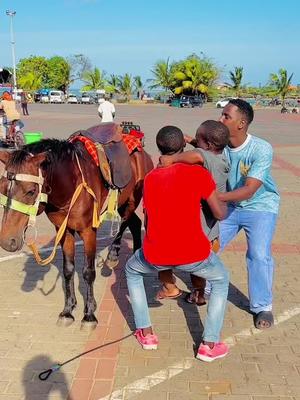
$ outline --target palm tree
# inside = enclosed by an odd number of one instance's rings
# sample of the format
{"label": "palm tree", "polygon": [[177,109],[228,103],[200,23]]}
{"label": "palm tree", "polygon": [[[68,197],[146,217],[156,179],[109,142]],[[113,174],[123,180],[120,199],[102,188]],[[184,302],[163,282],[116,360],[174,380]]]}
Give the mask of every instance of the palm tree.
{"label": "palm tree", "polygon": [[132,79],[134,80],[134,85],[135,89],[137,92],[137,97],[140,98],[141,92],[143,88],[143,84],[142,80],[140,76],[136,76]]}
{"label": "palm tree", "polygon": [[86,82],[85,83],[81,90],[84,91],[92,91],[100,89],[105,89],[105,87],[107,83],[104,73],[99,69],[95,67],[94,70],[89,71],[85,71],[82,76],[82,81]]}
{"label": "palm tree", "polygon": [[287,94],[290,89],[290,84],[293,76],[293,72],[288,79],[288,74],[286,69],[281,68],[278,74],[272,73],[270,76],[271,85],[276,89],[276,94],[280,95],[282,99],[282,106],[284,109],[285,105],[285,98]]}
{"label": "palm tree", "polygon": [[235,91],[237,96],[241,95],[240,94],[241,87],[241,83],[243,76],[243,67],[236,67],[235,66],[234,71],[229,71],[230,79],[232,82],[232,84],[230,85]]}
{"label": "palm tree", "polygon": [[132,94],[134,85],[133,83],[132,76],[129,74],[127,73],[123,76],[119,76],[118,89],[118,93],[119,93],[124,97],[126,102],[129,102],[130,99]]}
{"label": "palm tree", "polygon": [[154,79],[148,79],[150,80],[148,81],[153,83],[149,86],[151,90],[152,89],[161,87],[165,89],[166,91],[170,90],[173,91],[174,85],[174,79],[172,71],[172,64],[169,63],[169,57],[166,61],[162,60],[157,61],[154,67],[150,72],[154,75]]}
{"label": "palm tree", "polygon": [[211,60],[207,58],[201,58],[194,54],[193,54],[186,59],[177,63],[173,67],[174,71],[173,75],[176,81],[175,93],[180,94],[185,92],[189,92],[195,94],[204,93],[202,94],[207,94],[209,90],[212,86],[216,80],[219,74],[218,70]]}
{"label": "palm tree", "polygon": [[119,81],[119,77],[117,75],[113,74],[111,74],[107,81],[107,86],[105,88],[106,91],[110,93],[117,93],[118,91]]}

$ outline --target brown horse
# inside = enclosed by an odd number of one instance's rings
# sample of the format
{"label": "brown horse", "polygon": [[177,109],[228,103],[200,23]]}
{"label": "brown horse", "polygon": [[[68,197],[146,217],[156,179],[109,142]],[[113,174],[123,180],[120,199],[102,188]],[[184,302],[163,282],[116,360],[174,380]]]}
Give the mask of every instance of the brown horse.
{"label": "brown horse", "polygon": [[[72,197],[76,189],[82,182],[82,176],[96,196],[100,210],[103,205],[108,194],[108,189],[99,173],[99,169],[85,149],[84,145],[80,142],[73,143],[54,139],[46,139],[39,142],[24,146],[22,150],[18,150],[11,153],[0,151],[0,159],[5,165],[5,171],[0,180],[0,196],[4,209],[0,238],[0,246],[11,253],[21,249],[24,243],[24,235],[29,224],[31,208],[26,205],[31,205],[36,208],[38,214],[45,212],[50,220],[58,230],[67,215]],[[88,191],[83,190],[70,211],[65,232],[60,242],[63,253],[63,270],[65,289],[65,303],[63,311],[59,314],[59,322],[67,325],[75,321],[72,312],[77,303],[74,289],[75,255],[75,245],[74,236],[77,231],[83,241],[86,261],[83,267],[83,276],[87,289],[82,323],[88,323],[94,326],[98,322],[95,316],[96,304],[93,291],[93,285],[95,278],[96,230],[92,225],[94,201]],[[154,167],[149,155],[144,150],[133,152],[130,157],[132,172],[132,179],[121,192],[119,199],[119,212],[122,218],[119,231],[110,248],[108,258],[114,260],[118,257],[121,239],[124,231],[128,226],[133,236],[134,250],[141,246],[141,219],[134,213],[142,197],[144,175]],[[41,192],[48,193],[48,199],[45,204],[40,196]],[[27,213],[23,210],[27,207]]]}

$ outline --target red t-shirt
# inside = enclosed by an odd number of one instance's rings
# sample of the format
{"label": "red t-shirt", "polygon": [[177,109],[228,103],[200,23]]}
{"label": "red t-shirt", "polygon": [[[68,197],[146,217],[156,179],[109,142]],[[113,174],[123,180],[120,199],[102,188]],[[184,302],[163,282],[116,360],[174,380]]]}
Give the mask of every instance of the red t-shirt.
{"label": "red t-shirt", "polygon": [[144,192],[143,196],[144,206],[147,216],[147,222],[146,233],[143,244],[143,250],[146,261],[156,265],[175,265],[188,264],[206,259],[210,252],[210,242],[202,230],[200,213],[201,199],[205,200],[212,194],[216,186],[209,172],[201,166],[178,163],[168,167],[153,169],[146,177],[144,183]]}

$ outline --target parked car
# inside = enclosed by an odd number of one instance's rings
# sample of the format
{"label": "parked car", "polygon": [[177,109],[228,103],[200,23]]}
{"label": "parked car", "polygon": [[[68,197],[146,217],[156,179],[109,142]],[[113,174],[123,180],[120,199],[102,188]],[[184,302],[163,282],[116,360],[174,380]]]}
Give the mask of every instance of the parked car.
{"label": "parked car", "polygon": [[87,93],[82,93],[81,99],[81,103],[84,104],[93,104],[95,103],[95,99],[91,94]]}
{"label": "parked car", "polygon": [[43,94],[42,92],[40,99],[40,103],[48,103],[50,102],[49,95],[47,94]]}
{"label": "parked car", "polygon": [[203,105],[203,101],[201,97],[197,96],[191,96],[181,95],[179,103],[180,107],[186,107],[190,108],[197,107],[202,107]]}
{"label": "parked car", "polygon": [[221,100],[217,101],[216,106],[218,108],[224,108],[229,102],[232,98],[225,98],[223,99],[219,99]]}
{"label": "parked car", "polygon": [[49,92],[49,102],[52,103],[64,103],[65,99],[65,96],[63,92],[59,90],[52,90],[50,91]]}
{"label": "parked car", "polygon": [[70,93],[67,98],[67,103],[74,104],[80,103],[79,102],[78,97],[74,94],[72,94]]}

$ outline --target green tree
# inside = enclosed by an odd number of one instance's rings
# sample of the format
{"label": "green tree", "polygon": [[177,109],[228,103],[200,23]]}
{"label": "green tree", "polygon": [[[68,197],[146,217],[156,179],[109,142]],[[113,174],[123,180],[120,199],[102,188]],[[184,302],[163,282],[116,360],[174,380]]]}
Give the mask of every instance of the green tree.
{"label": "green tree", "polygon": [[151,84],[149,85],[150,89],[159,88],[163,88],[167,91],[169,90],[173,91],[174,87],[174,80],[172,68],[172,64],[170,64],[169,59],[169,57],[166,61],[162,60],[157,61],[153,68],[151,72],[154,76],[154,78],[148,80]]}
{"label": "green tree", "polygon": [[71,69],[69,63],[65,58],[58,56],[54,56],[48,60],[48,66],[47,87],[53,88],[61,90],[65,92],[67,91],[70,83],[70,73]]}
{"label": "green tree", "polygon": [[286,69],[281,68],[278,74],[272,73],[270,76],[270,82],[272,87],[276,90],[276,94],[281,96],[282,102],[282,107],[285,107],[285,99],[290,89],[290,86],[293,75],[293,72],[288,78],[288,74]]}
{"label": "green tree", "polygon": [[40,82],[41,87],[49,87],[45,85],[47,85],[49,69],[49,65],[47,59],[44,57],[35,56],[31,56],[28,58],[21,59],[17,65],[17,81],[22,81],[22,78],[30,73],[34,75],[36,81]]}
{"label": "green tree", "polygon": [[126,102],[129,102],[131,97],[134,90],[134,85],[132,77],[130,74],[126,73],[125,75],[121,76],[119,76],[118,89],[118,93],[120,93],[124,98]]}
{"label": "green tree", "polygon": [[105,76],[105,75],[99,68],[95,67],[94,70],[86,71],[84,72],[82,76],[82,81],[86,83],[85,84],[81,89],[83,91],[92,91],[100,89],[105,89],[107,82]]}
{"label": "green tree", "polygon": [[186,59],[176,63],[173,66],[173,76],[175,80],[175,84],[173,88],[174,94],[188,93],[197,94],[202,93],[207,95],[210,89],[216,81],[219,75],[219,71],[215,64],[207,57],[200,57],[194,54],[192,54],[186,58]]}
{"label": "green tree", "polygon": [[28,72],[27,74],[23,75],[19,78],[18,85],[21,88],[25,90],[31,91],[35,91],[41,88],[42,86],[42,84],[41,77],[37,77],[33,72]]}
{"label": "green tree", "polygon": [[241,88],[242,88],[241,84],[243,77],[243,67],[235,67],[234,70],[229,72],[229,76],[232,83],[230,85],[235,92],[237,96],[240,96]]}

